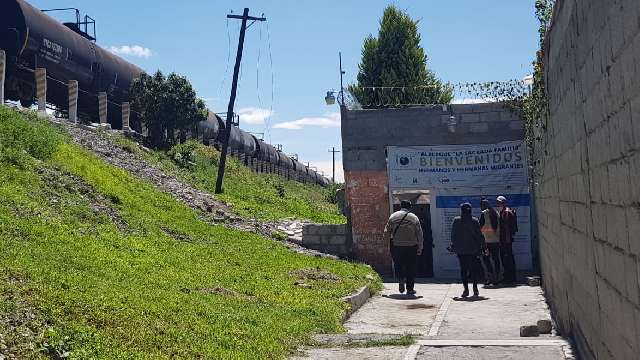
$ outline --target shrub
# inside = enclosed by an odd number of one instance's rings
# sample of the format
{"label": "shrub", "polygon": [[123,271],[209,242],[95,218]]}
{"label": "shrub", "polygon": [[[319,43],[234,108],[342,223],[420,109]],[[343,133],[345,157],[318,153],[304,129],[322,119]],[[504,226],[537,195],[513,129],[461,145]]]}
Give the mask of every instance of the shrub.
{"label": "shrub", "polygon": [[3,155],[2,158],[13,162],[25,154],[41,160],[45,160],[51,157],[63,139],[61,134],[55,129],[49,126],[46,121],[38,118],[34,113],[30,113],[26,119],[14,110],[6,108],[0,106],[0,151]]}

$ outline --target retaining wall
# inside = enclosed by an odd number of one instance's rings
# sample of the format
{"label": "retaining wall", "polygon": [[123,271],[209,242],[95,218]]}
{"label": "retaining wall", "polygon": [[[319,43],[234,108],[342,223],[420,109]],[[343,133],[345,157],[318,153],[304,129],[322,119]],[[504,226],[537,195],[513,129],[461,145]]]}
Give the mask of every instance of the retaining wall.
{"label": "retaining wall", "polygon": [[352,252],[350,239],[348,229],[346,224],[333,225],[331,224],[307,224],[303,226],[303,235],[302,242],[304,246],[313,249],[326,253],[342,257],[350,257]]}
{"label": "retaining wall", "polygon": [[561,0],[556,3],[552,25],[545,44],[545,67],[550,113],[542,154],[537,191],[541,265],[543,273],[543,285],[561,330],[574,336],[584,359],[637,359],[640,353],[640,44],[640,0]]}

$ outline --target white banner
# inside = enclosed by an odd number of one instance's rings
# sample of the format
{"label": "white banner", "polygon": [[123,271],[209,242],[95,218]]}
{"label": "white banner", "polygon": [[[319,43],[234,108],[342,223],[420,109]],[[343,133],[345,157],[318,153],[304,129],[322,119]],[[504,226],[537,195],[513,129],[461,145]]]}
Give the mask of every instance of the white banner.
{"label": "white banner", "polygon": [[485,196],[495,207],[497,196],[502,195],[507,197],[510,207],[517,212],[518,222],[518,230],[513,244],[517,270],[528,270],[532,267],[531,244],[530,194],[528,188],[528,170],[525,141],[510,141],[493,144],[398,147],[388,147],[389,182],[391,190],[430,190],[430,200],[431,222],[434,246],[433,258],[434,272],[437,277],[459,277],[458,259],[446,249],[450,242],[450,234],[453,217],[460,215],[460,204],[467,202],[472,204],[474,216],[479,217],[480,213],[479,200]]}
{"label": "white banner", "polygon": [[439,188],[485,186],[511,184],[527,184],[528,176],[526,154],[526,147],[523,141],[511,141],[495,144],[422,146],[408,147],[389,147],[388,157],[390,174],[390,187],[395,188]]}

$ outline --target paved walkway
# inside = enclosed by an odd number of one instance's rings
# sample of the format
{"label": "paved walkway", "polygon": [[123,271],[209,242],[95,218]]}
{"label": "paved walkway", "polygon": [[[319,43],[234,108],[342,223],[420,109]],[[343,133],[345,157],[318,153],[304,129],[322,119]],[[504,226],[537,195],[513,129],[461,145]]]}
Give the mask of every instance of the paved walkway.
{"label": "paved walkway", "polygon": [[570,344],[564,339],[554,334],[531,338],[523,338],[519,336],[520,325],[534,325],[538,320],[550,319],[550,314],[540,287],[524,286],[480,289],[480,299],[463,301],[457,297],[462,293],[462,285],[441,283],[415,285],[418,294],[414,297],[398,294],[397,283],[385,283],[385,288],[381,294],[373,298],[354,314],[345,324],[349,336],[369,334],[375,340],[377,334],[414,334],[418,340],[413,346],[394,346],[359,348],[338,346],[304,349],[305,355],[296,359],[484,359],[562,360],[573,359]]}

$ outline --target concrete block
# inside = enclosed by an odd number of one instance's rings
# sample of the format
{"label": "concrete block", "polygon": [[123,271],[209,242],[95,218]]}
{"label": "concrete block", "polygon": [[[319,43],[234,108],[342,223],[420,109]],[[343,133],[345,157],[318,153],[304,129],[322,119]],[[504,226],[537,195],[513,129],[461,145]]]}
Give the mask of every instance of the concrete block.
{"label": "concrete block", "polygon": [[473,123],[469,124],[469,131],[473,133],[484,133],[488,132],[489,128],[489,124],[485,122],[481,122],[483,123]]}
{"label": "concrete block", "polygon": [[317,233],[321,235],[331,235],[335,233],[332,225],[317,225]]}
{"label": "concrete block", "polygon": [[100,124],[102,124],[108,123],[107,122],[107,118],[108,104],[107,93],[105,92],[99,92],[98,95],[99,118]]}
{"label": "concrete block", "polygon": [[70,80],[68,83],[68,95],[69,109],[68,113],[70,122],[77,123],[78,119],[77,114],[78,100],[78,96],[79,88],[78,81],[74,80]]}
{"label": "concrete block", "polygon": [[130,130],[129,124],[130,114],[130,104],[129,102],[125,102],[121,104],[122,120],[122,130],[126,130],[124,131]]}
{"label": "concrete block", "polygon": [[[640,94],[636,94],[630,101],[630,110],[632,127],[633,139],[633,148],[637,150],[640,149]],[[635,175],[640,175],[640,173],[635,173]],[[640,73],[640,69],[638,69],[639,74]],[[639,49],[640,51],[640,44]]]}
{"label": "concrete block", "polygon": [[35,77],[36,89],[36,95],[38,102],[38,111],[42,113],[46,113],[46,105],[47,97],[46,99],[47,91],[47,72],[45,68],[36,68],[34,73]]}
{"label": "concrete block", "polygon": [[479,114],[469,113],[470,114],[459,115],[456,117],[461,118],[462,123],[476,123],[480,121],[480,116]]}
{"label": "concrete block", "polygon": [[335,230],[335,234],[338,235],[346,235],[347,233],[347,225],[345,224],[341,224],[343,225],[336,225]]}
{"label": "concrete block", "polygon": [[341,245],[346,243],[346,237],[342,235],[334,235],[328,237],[328,243],[331,245]]}
{"label": "concrete block", "polygon": [[626,283],[625,294],[630,302],[636,306],[640,308],[640,282],[638,276],[638,262],[637,258],[628,255],[624,257],[624,271]]}
{"label": "concrete block", "polygon": [[350,305],[350,307],[345,313],[343,317],[343,321],[347,320],[346,319],[363,305],[364,305],[371,295],[370,289],[366,286],[359,289],[359,290],[352,294],[341,299]]}
{"label": "concrete block", "polygon": [[321,244],[322,242],[322,237],[317,235],[315,235],[303,234],[302,242],[305,244],[316,245]]}
{"label": "concrete block", "polygon": [[628,251],[629,247],[629,240],[628,242],[629,235],[626,218],[626,210],[624,207],[614,206],[606,206],[607,236],[605,240],[615,247]]}
{"label": "concrete block", "polygon": [[539,335],[539,331],[537,325],[528,325],[524,326],[520,326],[520,337],[538,337]]}
{"label": "concrete block", "polygon": [[546,320],[541,320],[537,321],[537,325],[538,331],[541,334],[550,334],[552,331],[552,324],[551,320],[544,319]]}
{"label": "concrete block", "polygon": [[0,49],[0,105],[4,104],[5,97],[4,92],[5,85],[6,63],[6,53],[4,50]]}
{"label": "concrete block", "polygon": [[313,224],[304,224],[303,227],[303,234],[306,235],[308,234],[309,235],[317,234],[317,229],[318,229],[317,225]]}
{"label": "concrete block", "polygon": [[629,246],[629,252],[639,258],[640,258],[640,206],[631,206],[626,208],[627,226]]}

